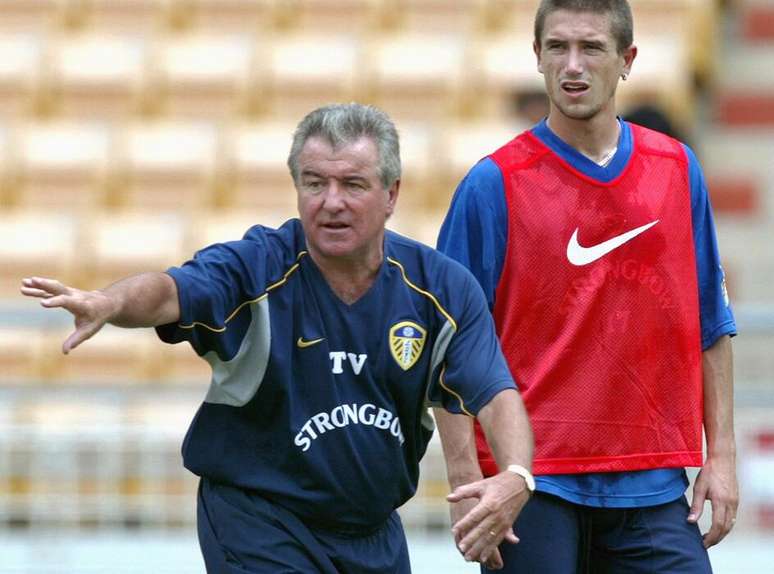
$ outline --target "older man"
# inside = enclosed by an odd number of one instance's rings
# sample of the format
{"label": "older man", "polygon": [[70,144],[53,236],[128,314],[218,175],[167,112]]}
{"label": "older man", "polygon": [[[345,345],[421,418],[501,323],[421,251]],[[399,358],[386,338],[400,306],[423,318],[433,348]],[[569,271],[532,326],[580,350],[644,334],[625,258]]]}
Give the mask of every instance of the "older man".
{"label": "older man", "polygon": [[525,412],[499,347],[484,297],[473,276],[460,265],[429,248],[384,229],[398,199],[400,168],[397,132],[389,119],[375,108],[352,104],[316,109],[298,125],[288,162],[298,195],[299,219],[290,220],[277,230],[255,225],[241,240],[207,247],[183,266],[127,278],[99,291],[80,291],[45,278],[24,279],[22,293],[39,298],[44,307],[63,307],[75,316],[76,329],[63,344],[65,354],[96,333],[106,322],[125,327],[155,326],[162,340],[173,343],[187,340],[213,370],[210,388],[189,430],[183,448],[185,467],[201,477],[198,501],[198,536],[209,573],[252,572],[393,573],[410,571],[405,538],[396,509],[415,493],[419,464],[434,428],[426,406],[438,404],[453,412],[478,416],[504,472],[469,486],[455,496],[474,496],[481,501],[466,518],[469,559],[488,559],[527,499],[532,440]]}

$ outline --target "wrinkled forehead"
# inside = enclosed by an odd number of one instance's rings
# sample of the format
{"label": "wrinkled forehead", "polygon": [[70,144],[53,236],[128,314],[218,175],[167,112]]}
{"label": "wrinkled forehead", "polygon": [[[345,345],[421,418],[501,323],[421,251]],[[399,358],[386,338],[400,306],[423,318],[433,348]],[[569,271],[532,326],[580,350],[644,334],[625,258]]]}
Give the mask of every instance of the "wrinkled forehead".
{"label": "wrinkled forehead", "polygon": [[541,44],[549,40],[578,41],[592,41],[606,43],[615,43],[613,32],[613,18],[611,13],[604,12],[579,11],[564,9],[560,9],[551,12],[546,16],[542,33]]}
{"label": "wrinkled forehead", "polygon": [[298,161],[301,174],[313,171],[320,174],[334,175],[349,174],[355,173],[369,177],[378,171],[378,150],[372,138],[366,136],[362,136],[351,141],[345,141],[334,144],[327,138],[323,136],[311,136],[306,141],[299,155]]}

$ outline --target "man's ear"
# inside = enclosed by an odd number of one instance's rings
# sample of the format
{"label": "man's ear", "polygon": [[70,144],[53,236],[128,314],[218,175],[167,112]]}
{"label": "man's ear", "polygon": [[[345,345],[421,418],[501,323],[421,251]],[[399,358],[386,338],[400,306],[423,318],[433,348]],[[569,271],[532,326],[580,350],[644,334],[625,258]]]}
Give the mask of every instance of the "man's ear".
{"label": "man's ear", "polygon": [[621,73],[628,77],[630,75],[633,62],[637,56],[638,50],[636,45],[633,44],[626,49],[625,49],[622,55],[624,60],[624,67]]}
{"label": "man's ear", "polygon": [[388,191],[388,202],[387,211],[388,217],[393,214],[399,194],[401,180],[397,179],[393,184]]}
{"label": "man's ear", "polygon": [[533,41],[533,52],[535,53],[537,61],[537,67],[538,71],[542,74],[543,73],[541,59],[541,49],[539,44],[537,41]]}

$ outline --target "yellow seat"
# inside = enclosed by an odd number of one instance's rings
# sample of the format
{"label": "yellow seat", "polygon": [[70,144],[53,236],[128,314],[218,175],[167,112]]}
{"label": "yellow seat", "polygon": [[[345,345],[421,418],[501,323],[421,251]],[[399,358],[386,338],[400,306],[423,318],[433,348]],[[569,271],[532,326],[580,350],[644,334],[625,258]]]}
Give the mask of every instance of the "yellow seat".
{"label": "yellow seat", "polygon": [[233,116],[247,108],[249,92],[252,81],[253,68],[256,64],[254,38],[248,34],[224,34],[191,32],[166,36],[161,42],[154,58],[154,68],[151,89],[158,94],[158,102],[150,105],[173,117],[221,118]]}
{"label": "yellow seat", "polygon": [[8,169],[12,174],[14,185],[14,204],[24,208],[40,208],[70,211],[87,210],[101,204],[107,176],[111,142],[110,133],[106,126],[96,122],[64,121],[22,123],[16,126],[9,137]]}
{"label": "yellow seat", "polygon": [[0,275],[0,298],[11,298],[21,301],[19,291],[22,278],[30,276],[40,276],[56,278],[69,283],[74,277],[74,267],[77,262],[78,244],[78,219],[70,215],[54,211],[32,210],[15,210],[0,213],[0,260],[2,264]]}
{"label": "yellow seat", "polygon": [[211,122],[160,120],[156,121],[139,121],[128,124],[116,134],[116,153],[112,165],[114,170],[109,204],[114,207],[133,209],[190,211],[210,205],[214,191],[219,141],[218,131]]}
{"label": "yellow seat", "polygon": [[90,32],[63,36],[52,48],[47,79],[51,108],[67,117],[95,117],[116,118],[127,117],[141,111],[150,54],[146,43],[141,36]]}
{"label": "yellow seat", "polygon": [[41,33],[31,33],[27,31],[20,31],[15,33],[4,31],[0,36],[0,117],[11,120],[31,114],[36,109],[36,99],[39,93],[46,42],[45,36]]}

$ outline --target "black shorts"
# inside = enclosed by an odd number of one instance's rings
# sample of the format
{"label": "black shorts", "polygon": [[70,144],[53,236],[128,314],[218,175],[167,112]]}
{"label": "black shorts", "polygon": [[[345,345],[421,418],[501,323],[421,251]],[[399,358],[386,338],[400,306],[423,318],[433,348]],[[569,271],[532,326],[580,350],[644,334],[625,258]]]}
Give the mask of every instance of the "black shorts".
{"label": "black shorts", "polygon": [[404,531],[398,514],[394,511],[381,528],[364,536],[346,536],[309,529],[297,516],[254,493],[202,479],[199,488],[197,518],[199,540],[208,574],[282,574],[286,573],[333,574],[410,574],[409,556]]}

